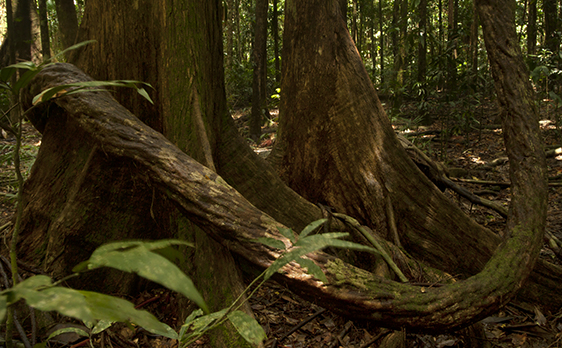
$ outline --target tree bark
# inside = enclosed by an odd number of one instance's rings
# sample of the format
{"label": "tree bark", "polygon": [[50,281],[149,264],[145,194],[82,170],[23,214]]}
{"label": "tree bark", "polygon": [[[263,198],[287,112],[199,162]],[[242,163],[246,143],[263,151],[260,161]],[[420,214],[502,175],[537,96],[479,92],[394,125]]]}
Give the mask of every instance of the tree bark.
{"label": "tree bark", "polygon": [[47,13],[46,0],[39,0],[38,2],[41,37],[41,41],[42,59],[45,60],[49,59],[51,57],[50,50],[50,46],[49,29],[48,24]]}
{"label": "tree bark", "polygon": [[537,0],[529,0],[528,5],[528,14],[527,37],[527,55],[534,55],[536,52],[537,28]]}
{"label": "tree bark", "polygon": [[548,49],[553,53],[558,52],[559,48],[559,41],[556,33],[558,26],[557,21],[558,23],[557,0],[543,0],[544,26],[544,46]]}
{"label": "tree bark", "polygon": [[277,84],[280,84],[281,77],[279,49],[279,23],[278,25],[279,17],[278,19],[279,14],[278,9],[278,0],[273,0],[273,5],[272,24],[271,22],[272,27],[272,31],[274,50],[275,72],[275,80]]}
{"label": "tree bark", "polygon": [[12,34],[14,39],[14,47],[16,58],[16,62],[21,61],[29,61],[32,59],[31,50],[32,37],[31,20],[31,0],[18,0],[14,17],[13,30]]}
{"label": "tree bark", "polygon": [[75,44],[77,36],[78,30],[78,23],[75,5],[73,0],[55,0],[58,21],[59,23],[59,29],[63,45],[63,48],[67,48]]}
{"label": "tree bark", "polygon": [[267,59],[267,24],[268,0],[256,0],[255,12],[256,20],[254,31],[254,43],[252,53],[253,77],[252,100],[252,107],[250,123],[250,135],[253,140],[258,142],[261,135],[261,127],[265,119],[265,112],[269,113],[267,109],[266,89]]}

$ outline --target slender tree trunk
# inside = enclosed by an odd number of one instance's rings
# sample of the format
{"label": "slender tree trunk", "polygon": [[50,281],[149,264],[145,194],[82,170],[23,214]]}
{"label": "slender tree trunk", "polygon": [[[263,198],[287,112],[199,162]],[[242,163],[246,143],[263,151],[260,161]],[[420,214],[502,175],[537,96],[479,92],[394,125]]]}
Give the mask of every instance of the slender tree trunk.
{"label": "slender tree trunk", "polygon": [[545,41],[544,43],[545,47],[555,54],[559,50],[558,43],[559,42],[556,30],[558,26],[557,24],[558,20],[557,1],[555,0],[543,0],[544,26]]}
{"label": "slender tree trunk", "polygon": [[427,71],[427,0],[420,0],[418,7],[418,12],[420,20],[419,22],[418,45],[418,72],[417,81],[422,84],[425,84]]}
{"label": "slender tree trunk", "polygon": [[233,0],[226,0],[226,9],[227,13],[226,18],[226,24],[225,28],[226,32],[226,44],[225,51],[226,55],[225,66],[228,72],[233,68],[234,48],[233,41],[235,30],[234,8],[234,4]]}
{"label": "slender tree trunk", "polygon": [[383,0],[379,0],[378,3],[379,26],[380,40],[380,67],[381,85],[385,84],[384,83],[385,70],[384,67],[384,42],[383,21],[383,10],[382,12],[383,4]]}
{"label": "slender tree trunk", "polygon": [[278,10],[278,0],[273,0],[272,28],[274,51],[275,73],[275,80],[277,84],[280,84],[281,77],[279,49],[279,32],[278,15],[279,17]]}
{"label": "slender tree trunk", "polygon": [[41,45],[43,60],[49,59],[51,57],[50,50],[50,42],[48,22],[47,13],[46,0],[38,0],[39,12],[40,27],[41,33]]}
{"label": "slender tree trunk", "polygon": [[261,127],[265,118],[264,116],[265,112],[269,113],[267,108],[266,89],[267,57],[267,24],[268,0],[257,0],[255,10],[256,22],[254,30],[254,41],[252,54],[253,76],[252,103],[252,109],[250,121],[250,136],[254,141],[258,142],[261,135]]}
{"label": "slender tree trunk", "polygon": [[[6,11],[7,33],[6,38],[1,48],[7,47],[7,55],[8,59],[6,65],[10,65],[16,63],[16,55],[15,50],[14,37],[11,33],[15,30],[14,25],[15,25],[13,16],[14,16],[13,8],[12,4],[12,0],[6,0]],[[6,44],[7,41],[7,46]]]}
{"label": "slender tree trunk", "polygon": [[422,123],[427,126],[433,122],[432,118],[427,107],[425,107],[427,99],[427,94],[428,94],[426,81],[427,67],[427,0],[420,0],[418,7],[418,12],[420,20],[419,22],[418,43],[418,53],[417,57],[418,61],[418,71],[417,80],[423,92],[421,96],[422,107],[420,108],[420,112],[422,119]]}
{"label": "slender tree trunk", "polygon": [[478,78],[478,61],[479,41],[480,43],[479,36],[479,26],[480,26],[477,13],[476,4],[473,4],[473,20],[471,26],[470,52],[471,67],[473,78],[473,85],[476,86]]}
{"label": "slender tree trunk", "polygon": [[528,7],[528,14],[527,37],[527,55],[532,55],[536,54],[537,29],[537,0],[529,0]]}
{"label": "slender tree trunk", "polygon": [[458,52],[457,39],[458,41],[457,24],[458,0],[448,0],[448,42],[447,44],[449,53],[447,56],[447,83],[448,95],[451,96],[456,93],[457,81],[457,66]]}
{"label": "slender tree trunk", "polygon": [[58,21],[59,23],[59,29],[61,36],[64,49],[65,48],[75,45],[78,31],[78,24],[76,10],[73,0],[55,0]]}
{"label": "slender tree trunk", "polygon": [[351,35],[353,40],[357,47],[358,41],[358,22],[357,24],[358,18],[358,7],[357,0],[353,0],[352,3],[352,14],[351,31]]}
{"label": "slender tree trunk", "polygon": [[372,73],[373,81],[376,81],[375,77],[376,73],[376,60],[377,54],[375,34],[376,18],[375,1],[377,0],[372,0],[370,7],[371,10],[369,14],[370,20],[370,28],[369,32],[370,42],[370,52],[372,63]]}
{"label": "slender tree trunk", "polygon": [[235,0],[235,17],[236,39],[236,51],[239,63],[243,61],[243,52],[242,37],[240,25],[240,0]]}
{"label": "slender tree trunk", "polygon": [[31,16],[31,0],[18,0],[16,10],[14,16],[13,34],[14,42],[14,47],[16,56],[15,61],[29,61],[32,59],[31,48],[32,39]]}

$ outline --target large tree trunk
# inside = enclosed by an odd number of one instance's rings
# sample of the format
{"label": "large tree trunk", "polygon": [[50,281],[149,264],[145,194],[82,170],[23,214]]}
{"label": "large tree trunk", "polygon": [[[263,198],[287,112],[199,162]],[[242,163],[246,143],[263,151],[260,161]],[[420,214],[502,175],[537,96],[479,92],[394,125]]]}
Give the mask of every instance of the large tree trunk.
{"label": "large tree trunk", "polygon": [[[451,203],[421,172],[409,158],[398,142],[343,21],[338,20],[327,6],[312,2],[294,13],[289,5],[287,9],[285,31],[280,133],[274,157],[284,150],[280,173],[289,186],[312,202],[318,202],[331,207],[336,211],[358,218],[362,223],[370,226],[381,236],[391,241],[388,211],[393,209],[402,245],[417,258],[453,274],[475,274],[481,269],[493,252],[498,241],[491,233],[475,223]],[[488,255],[477,259],[461,257],[460,250],[471,255]],[[432,247],[423,247],[428,242]],[[457,255],[451,248],[459,250]]]}

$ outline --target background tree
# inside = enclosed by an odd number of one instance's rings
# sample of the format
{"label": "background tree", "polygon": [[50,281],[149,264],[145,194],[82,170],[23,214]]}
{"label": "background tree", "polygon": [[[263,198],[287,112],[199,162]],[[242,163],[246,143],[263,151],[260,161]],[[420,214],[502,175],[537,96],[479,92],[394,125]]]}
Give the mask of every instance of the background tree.
{"label": "background tree", "polygon": [[252,102],[252,110],[250,126],[250,136],[257,142],[261,135],[261,127],[266,117],[269,118],[269,112],[267,107],[266,92],[267,64],[267,36],[268,0],[257,0],[256,3],[255,18],[256,18],[254,34],[254,43],[252,53],[253,75]]}
{"label": "background tree", "polygon": [[71,46],[76,43],[76,39],[78,31],[78,23],[76,10],[75,5],[73,0],[55,0],[57,17],[58,18],[59,28],[63,45],[63,48],[67,48]]}

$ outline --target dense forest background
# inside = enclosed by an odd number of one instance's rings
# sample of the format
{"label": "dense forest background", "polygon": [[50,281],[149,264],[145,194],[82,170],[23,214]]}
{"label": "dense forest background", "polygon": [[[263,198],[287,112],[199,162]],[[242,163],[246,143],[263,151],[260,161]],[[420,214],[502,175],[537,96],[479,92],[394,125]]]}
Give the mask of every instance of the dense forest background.
{"label": "dense forest background", "polygon": [[[347,24],[352,37],[382,101],[386,103],[389,115],[395,119],[407,115],[414,124],[429,124],[438,115],[452,110],[450,131],[459,133],[481,121],[479,111],[482,105],[493,100],[493,85],[481,31],[473,1],[465,0],[395,0],[349,0],[344,4],[347,8]],[[559,88],[560,70],[560,43],[562,8],[557,0],[526,0],[517,2],[516,19],[518,36],[542,107],[557,108],[562,101]],[[252,100],[253,42],[256,19],[254,1],[225,0],[224,35],[225,67],[228,104],[233,109],[248,107]],[[278,104],[280,81],[280,73],[284,12],[284,0],[268,1],[267,70],[267,96],[269,106],[274,107]],[[415,110],[407,109],[404,101]]]}
{"label": "dense forest background", "polygon": [[[464,128],[479,122],[478,108],[493,96],[493,85],[482,37],[482,30],[478,22],[473,0],[395,0],[342,0],[342,6],[346,11],[348,28],[382,101],[386,102],[389,115],[395,119],[407,115],[413,124],[430,124],[436,115],[453,110],[451,115],[456,126],[448,130],[461,133]],[[265,97],[269,108],[276,108],[280,97],[281,59],[285,0],[224,0],[223,4],[224,58],[228,105],[232,111],[251,107],[252,101],[256,22],[266,26],[265,60],[266,64]],[[516,5],[516,22],[518,35],[541,105],[555,109],[561,104],[559,81],[560,77],[560,40],[562,28],[562,6],[558,0],[517,0]],[[34,48],[33,57],[40,60],[40,4],[45,2],[51,52],[60,52],[65,46],[54,0],[33,0],[32,5]],[[2,0],[0,29],[6,33],[6,3]],[[84,0],[74,1],[79,22],[84,9]],[[257,3],[267,3],[267,13],[257,11]],[[262,24],[257,19],[264,15],[268,18]],[[405,101],[416,110],[406,110]]]}

